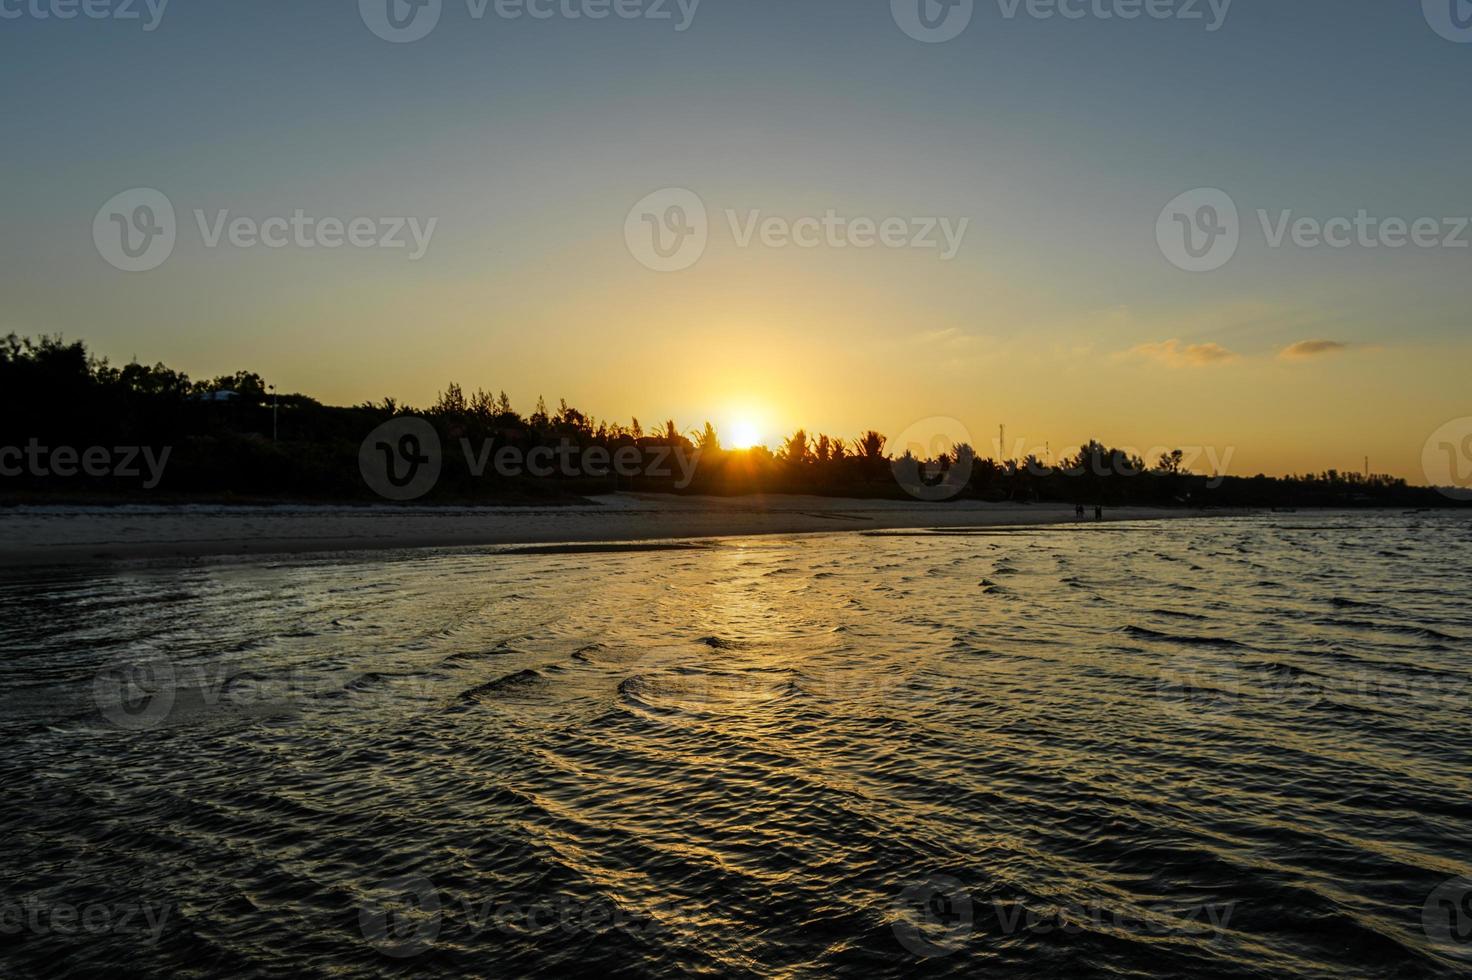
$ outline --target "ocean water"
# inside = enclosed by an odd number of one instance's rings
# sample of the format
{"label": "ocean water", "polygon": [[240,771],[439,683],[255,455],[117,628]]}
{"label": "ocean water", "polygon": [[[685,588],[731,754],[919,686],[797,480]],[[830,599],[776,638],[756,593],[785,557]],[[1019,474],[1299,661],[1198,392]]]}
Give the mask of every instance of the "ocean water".
{"label": "ocean water", "polygon": [[6,614],[0,624],[0,974],[632,976],[1453,976],[1472,969],[1472,521],[1448,515],[1313,514],[957,533],[904,532],[727,539],[696,549],[571,552],[495,549],[137,565],[0,580]]}

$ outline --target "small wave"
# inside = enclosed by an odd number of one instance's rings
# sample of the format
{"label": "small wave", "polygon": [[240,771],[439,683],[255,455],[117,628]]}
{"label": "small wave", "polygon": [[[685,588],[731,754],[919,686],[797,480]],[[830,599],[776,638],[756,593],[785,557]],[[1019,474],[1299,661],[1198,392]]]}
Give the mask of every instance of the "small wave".
{"label": "small wave", "polygon": [[583,662],[591,662],[590,654],[605,650],[606,646],[600,642],[595,642],[582,646],[575,650],[570,654],[571,658]]}
{"label": "small wave", "polygon": [[739,650],[749,648],[752,644],[746,641],[736,640],[715,636],[708,636],[697,639],[697,642],[713,649],[724,650]]}
{"label": "small wave", "polygon": [[646,690],[648,685],[646,679],[641,675],[633,675],[620,682],[617,689],[619,695],[624,698],[644,704],[642,696]]}
{"label": "small wave", "polygon": [[358,675],[342,686],[344,690],[356,692],[368,690],[386,685],[396,681],[411,678],[419,678],[431,676],[423,672],[416,671],[392,672],[388,671],[369,671]]}
{"label": "small wave", "polygon": [[1127,625],[1115,631],[1136,638],[1198,646],[1205,646],[1227,648],[1246,648],[1246,644],[1228,638],[1218,637],[1211,637],[1163,632],[1132,625]]}
{"label": "small wave", "polygon": [[536,669],[524,669],[463,691],[459,696],[461,701],[478,700],[486,696],[500,693],[540,682],[545,679],[544,675]]}
{"label": "small wave", "polygon": [[1292,678],[1298,678],[1311,676],[1318,677],[1324,677],[1329,676],[1320,672],[1300,667],[1280,661],[1262,661],[1247,665],[1268,674]]}
{"label": "small wave", "polygon": [[1148,611],[1153,615],[1187,619],[1198,621],[1205,621],[1208,617],[1201,614],[1175,610],[1156,608]]}
{"label": "small wave", "polygon": [[453,654],[440,661],[440,667],[450,667],[494,657],[501,657],[507,655],[512,650],[501,648],[487,650],[475,651],[467,651]]}
{"label": "small wave", "polygon": [[1350,629],[1380,631],[1422,639],[1429,639],[1456,642],[1462,641],[1462,637],[1452,636],[1426,626],[1422,626],[1335,617],[1321,617],[1315,621],[1323,625],[1334,626]]}

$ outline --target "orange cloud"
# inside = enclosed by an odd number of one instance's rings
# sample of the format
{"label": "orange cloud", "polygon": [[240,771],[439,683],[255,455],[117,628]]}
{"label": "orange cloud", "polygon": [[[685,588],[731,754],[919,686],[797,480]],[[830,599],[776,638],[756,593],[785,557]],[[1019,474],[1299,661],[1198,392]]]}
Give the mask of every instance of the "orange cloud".
{"label": "orange cloud", "polygon": [[1349,349],[1350,345],[1344,342],[1320,339],[1296,342],[1278,353],[1280,358],[1292,360],[1299,360],[1342,352]]}
{"label": "orange cloud", "polygon": [[1154,360],[1172,367],[1197,367],[1234,360],[1237,354],[1218,344],[1210,343],[1183,345],[1177,338],[1161,342],[1142,344],[1131,349],[1131,353]]}

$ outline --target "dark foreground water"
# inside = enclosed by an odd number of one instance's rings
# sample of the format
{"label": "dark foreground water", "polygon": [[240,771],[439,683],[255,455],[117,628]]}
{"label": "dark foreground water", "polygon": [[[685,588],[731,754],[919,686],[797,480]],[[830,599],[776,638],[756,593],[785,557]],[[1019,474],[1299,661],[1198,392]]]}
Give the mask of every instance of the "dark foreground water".
{"label": "dark foreground water", "polygon": [[1304,515],[990,533],[730,539],[705,550],[583,554],[446,553],[160,566],[1,582],[0,739],[0,976],[150,973],[157,976],[355,974],[824,976],[936,975],[1424,976],[1472,970],[1472,544],[1465,516]]}

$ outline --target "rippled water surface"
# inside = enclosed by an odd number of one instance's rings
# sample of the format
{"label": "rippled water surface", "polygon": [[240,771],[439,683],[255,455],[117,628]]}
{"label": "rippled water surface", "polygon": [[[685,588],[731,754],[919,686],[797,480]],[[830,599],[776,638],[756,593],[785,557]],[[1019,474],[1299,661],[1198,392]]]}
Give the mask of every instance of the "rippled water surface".
{"label": "rippled water surface", "polygon": [[117,567],[106,572],[6,578],[0,640],[0,974],[311,975],[330,973],[645,976],[1104,975],[1425,976],[1472,970],[1472,786],[1472,521],[1450,515],[1278,515],[1271,517],[959,533],[846,534],[725,540],[697,550],[510,554],[498,549]]}

